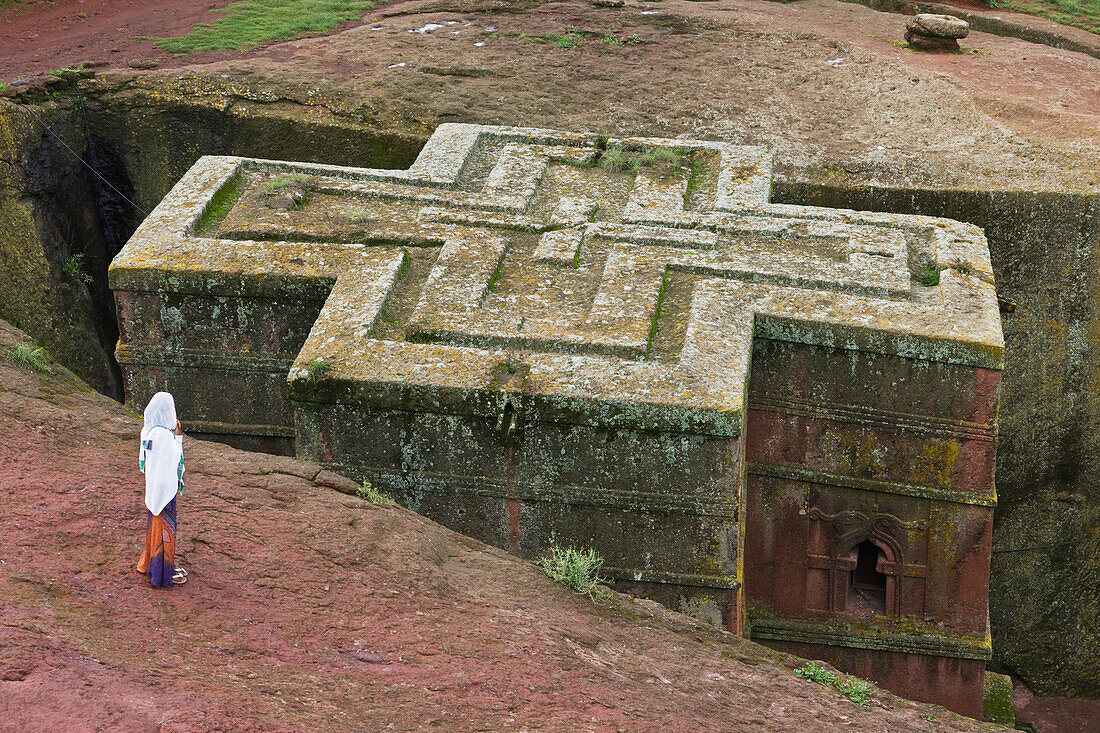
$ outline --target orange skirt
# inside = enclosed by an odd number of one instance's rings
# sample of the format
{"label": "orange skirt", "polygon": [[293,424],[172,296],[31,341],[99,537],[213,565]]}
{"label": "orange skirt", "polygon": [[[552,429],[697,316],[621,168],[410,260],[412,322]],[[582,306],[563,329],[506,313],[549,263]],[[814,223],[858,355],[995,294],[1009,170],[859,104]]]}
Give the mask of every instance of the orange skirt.
{"label": "orange skirt", "polygon": [[144,550],[137,566],[138,571],[148,575],[152,585],[160,587],[173,585],[175,546],[176,522],[176,499],[174,498],[158,515],[149,514]]}

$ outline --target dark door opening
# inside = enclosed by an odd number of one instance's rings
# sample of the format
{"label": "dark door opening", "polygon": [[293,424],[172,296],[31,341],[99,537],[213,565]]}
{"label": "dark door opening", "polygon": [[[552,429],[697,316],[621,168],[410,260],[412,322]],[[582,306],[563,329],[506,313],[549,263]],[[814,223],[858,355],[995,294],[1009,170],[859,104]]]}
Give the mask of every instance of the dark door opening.
{"label": "dark door opening", "polygon": [[868,539],[853,548],[852,553],[857,564],[851,572],[847,600],[847,609],[857,615],[868,615],[886,612],[886,593],[887,577],[879,571],[880,563],[885,560],[882,550]]}

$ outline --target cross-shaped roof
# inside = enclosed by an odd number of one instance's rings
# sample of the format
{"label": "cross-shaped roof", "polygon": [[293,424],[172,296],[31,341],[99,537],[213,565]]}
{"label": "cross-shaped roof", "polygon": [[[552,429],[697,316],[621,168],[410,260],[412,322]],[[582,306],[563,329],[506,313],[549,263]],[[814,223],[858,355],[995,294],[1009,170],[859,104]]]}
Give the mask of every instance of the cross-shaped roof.
{"label": "cross-shaped roof", "polygon": [[771,158],[759,148],[690,140],[619,139],[522,128],[442,125],[407,171],[381,170],[210,156],[202,158],[150,215],[111,266],[114,289],[327,299],[288,376],[292,395],[306,396],[309,367],[320,358],[348,395],[384,407],[468,410],[494,415],[509,401],[531,418],[736,436],[740,431],[752,341],[755,336],[1000,369],[1003,345],[988,249],[981,230],[949,219],[770,204]]}

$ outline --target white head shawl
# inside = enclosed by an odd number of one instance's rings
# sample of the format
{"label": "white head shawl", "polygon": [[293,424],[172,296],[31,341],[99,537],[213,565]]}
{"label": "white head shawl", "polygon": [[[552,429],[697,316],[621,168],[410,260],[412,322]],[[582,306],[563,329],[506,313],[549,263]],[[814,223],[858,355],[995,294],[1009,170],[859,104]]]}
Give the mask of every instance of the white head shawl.
{"label": "white head shawl", "polygon": [[173,498],[178,490],[182,476],[182,437],[174,434],[177,419],[173,396],[166,392],[158,392],[150,400],[144,412],[144,426],[141,432],[140,464],[145,474],[146,483],[145,502],[151,514],[158,515]]}

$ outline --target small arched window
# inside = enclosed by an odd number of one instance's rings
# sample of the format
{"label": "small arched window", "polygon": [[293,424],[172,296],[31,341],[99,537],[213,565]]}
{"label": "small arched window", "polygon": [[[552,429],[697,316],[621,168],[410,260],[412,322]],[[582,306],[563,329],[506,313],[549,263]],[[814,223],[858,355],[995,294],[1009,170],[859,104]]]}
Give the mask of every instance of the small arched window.
{"label": "small arched window", "polygon": [[886,560],[884,553],[872,540],[865,540],[852,548],[851,557],[855,564],[850,573],[846,607],[848,611],[858,616],[865,616],[886,613],[887,576],[881,571]]}

